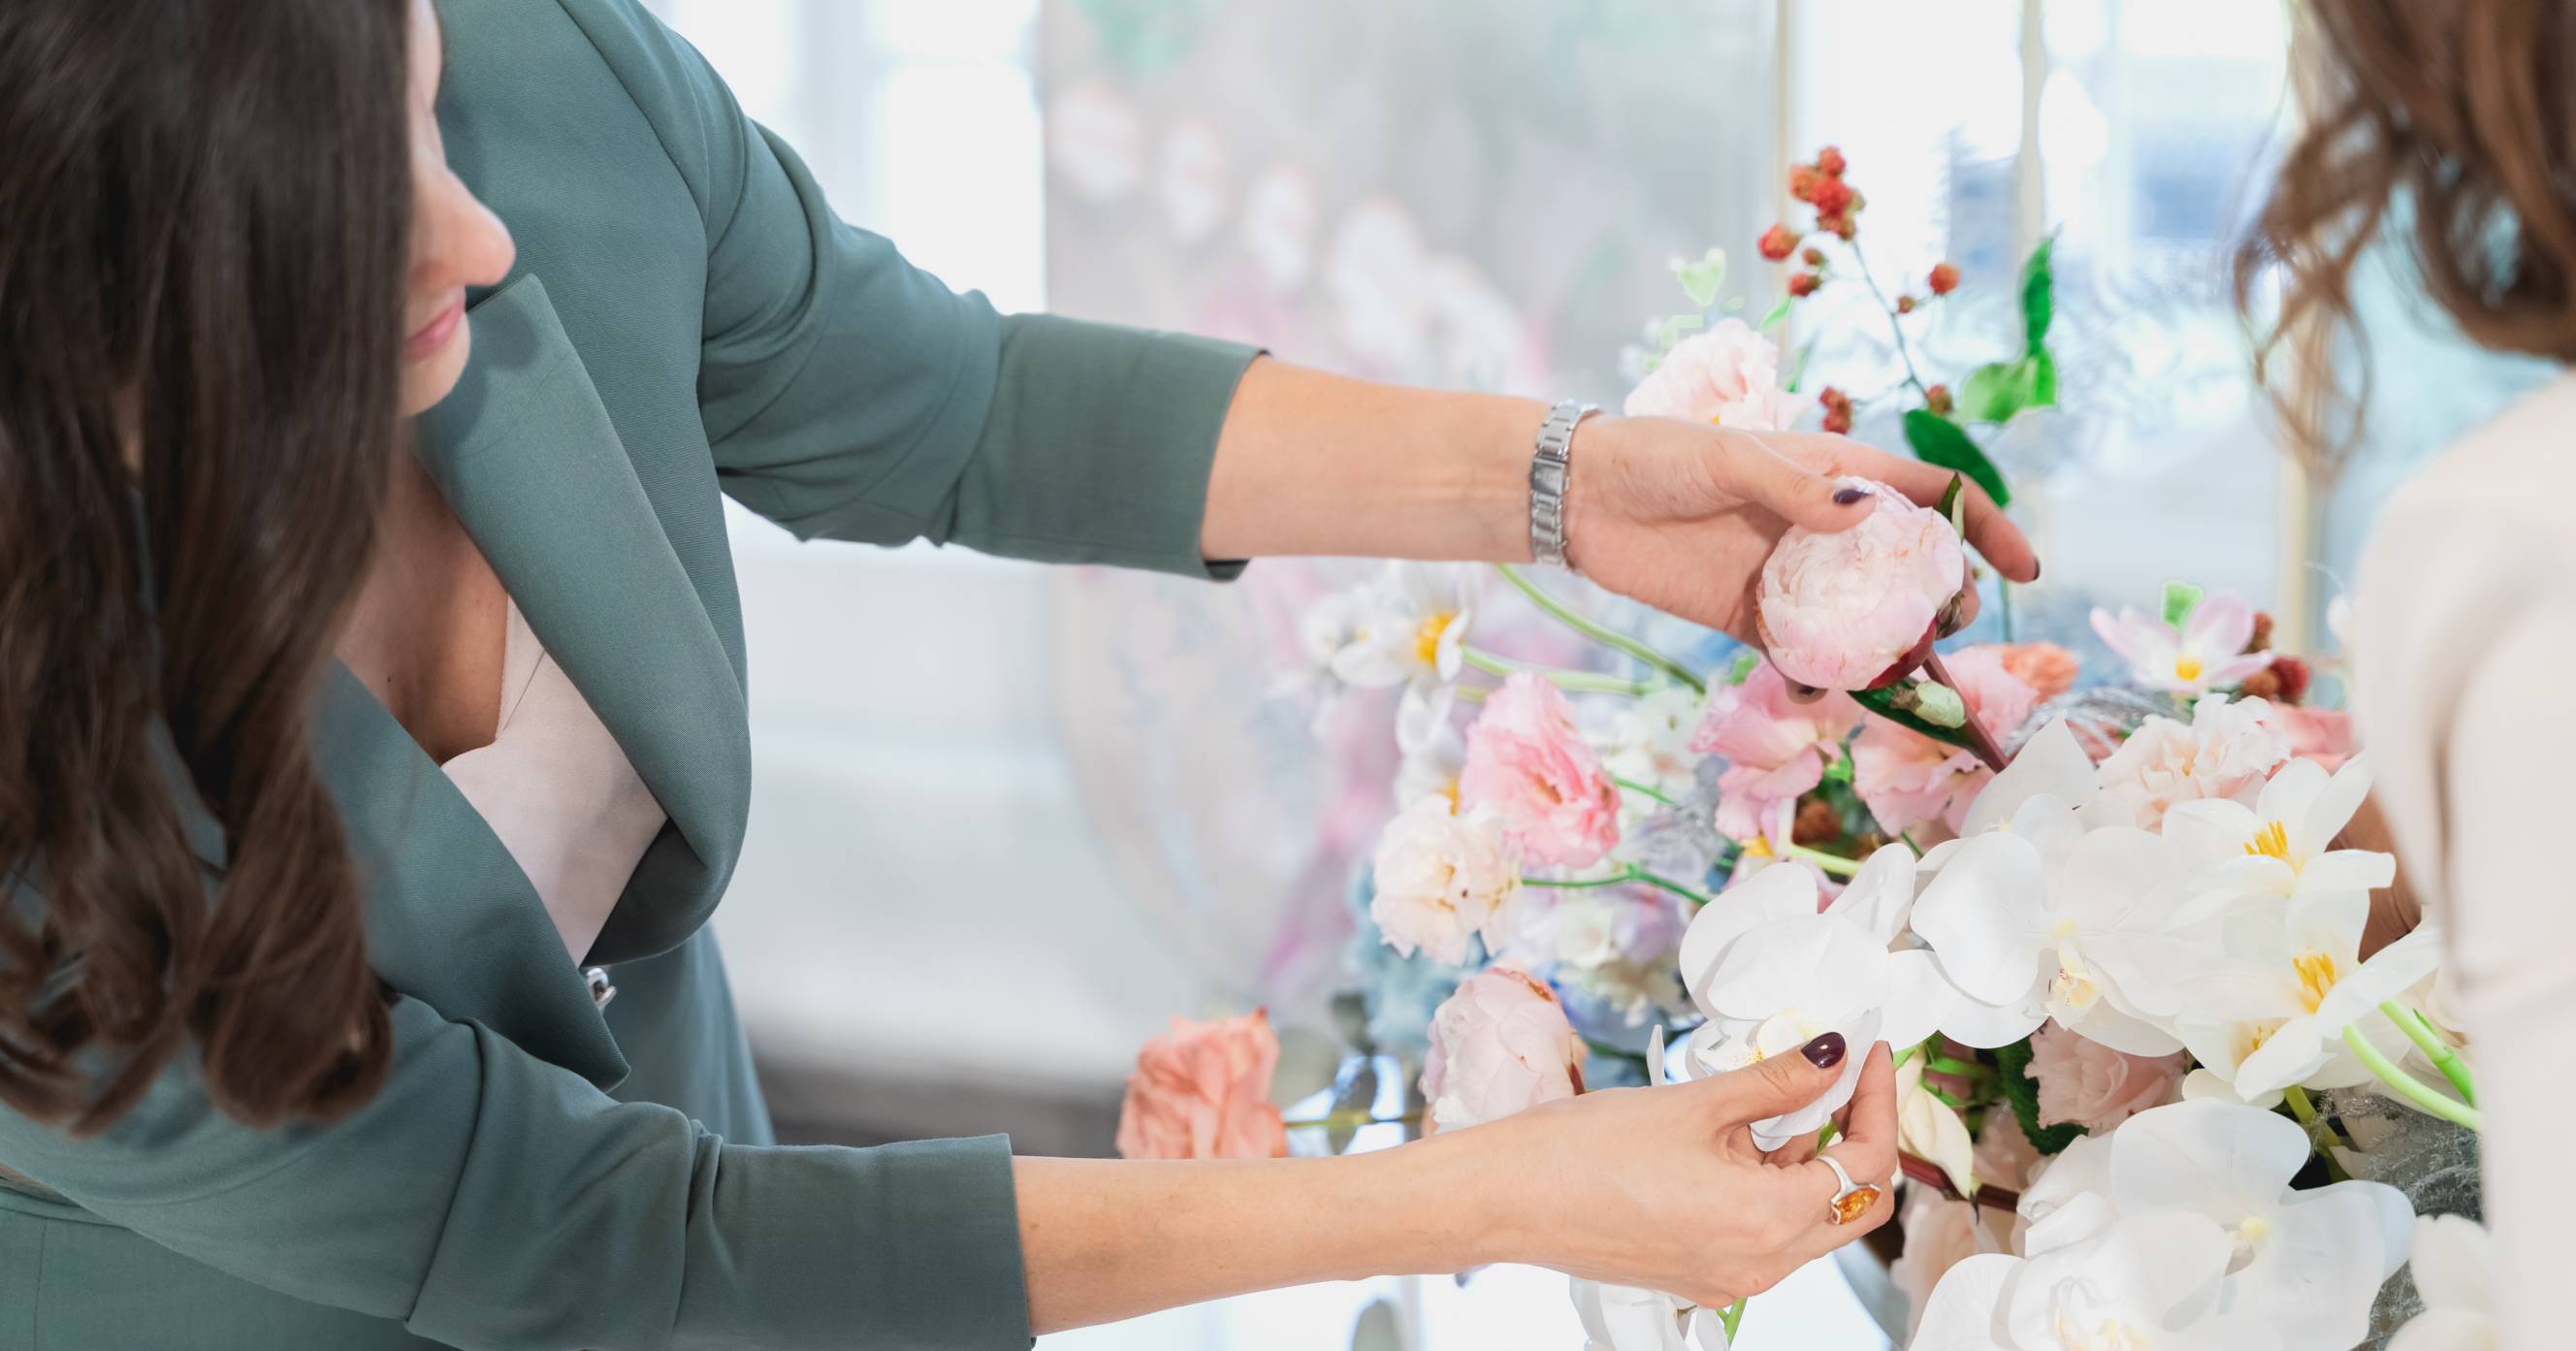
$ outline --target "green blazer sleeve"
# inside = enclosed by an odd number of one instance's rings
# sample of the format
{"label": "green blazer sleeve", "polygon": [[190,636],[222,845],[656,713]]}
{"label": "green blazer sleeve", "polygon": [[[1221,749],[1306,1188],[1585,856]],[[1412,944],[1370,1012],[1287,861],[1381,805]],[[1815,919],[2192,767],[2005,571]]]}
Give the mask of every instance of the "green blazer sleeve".
{"label": "green blazer sleeve", "polygon": [[1043,561],[1097,562],[1209,576],[1198,542],[1216,436],[1252,348],[1039,315],[999,317],[980,293],[957,294],[904,260],[887,240],[839,221],[795,152],[742,114],[726,88],[694,51],[631,5],[567,0],[662,140],[703,213],[709,251],[699,401],[726,492],[798,534],[890,544],[920,538]]}
{"label": "green blazer sleeve", "polygon": [[486,1029],[445,1019],[424,1003],[399,998],[392,1009],[398,1057],[384,1091],[339,1123],[254,1132],[212,1111],[192,1064],[174,1066],[137,1110],[98,1138],[80,1141],[0,1112],[0,1161],[98,1215],[201,1262],[290,1295],[395,1320],[433,1340],[479,1351],[533,1351],[774,1347],[1027,1348],[1029,1338],[1007,1143],[998,1137],[864,1148],[731,1146],[667,1107],[616,1103],[571,1072],[533,1058]]}

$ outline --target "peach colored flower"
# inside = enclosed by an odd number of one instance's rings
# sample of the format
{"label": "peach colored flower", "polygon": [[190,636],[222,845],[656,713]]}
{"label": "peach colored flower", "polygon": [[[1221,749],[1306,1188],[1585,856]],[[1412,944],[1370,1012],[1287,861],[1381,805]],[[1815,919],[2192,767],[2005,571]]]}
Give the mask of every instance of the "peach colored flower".
{"label": "peach colored flower", "polygon": [[[1852,747],[1854,788],[1885,832],[1902,833],[1936,820],[1955,834],[1979,791],[1994,775],[1975,755],[1881,719],[1867,723]],[[2008,649],[1976,645],[1948,655],[1943,662],[1972,714],[1999,737],[2024,722],[2039,696],[2036,690],[2010,671]]]}
{"label": "peach colored flower", "polygon": [[1562,694],[1543,677],[1519,672],[1488,698],[1481,714],[1469,730],[1465,763],[1458,783],[1463,809],[1491,808],[1502,813],[1508,833],[1526,862],[1580,868],[1596,863],[1618,842],[1618,793],[1594,749],[1579,735]]}
{"label": "peach colored flower", "polygon": [[1262,1010],[1241,1017],[1200,1024],[1175,1017],[1171,1033],[1150,1040],[1140,1053],[1135,1072],[1128,1078],[1116,1140],[1120,1156],[1131,1159],[1255,1159],[1285,1156],[1287,1145],[1281,1112],[1268,1098],[1280,1045]]}
{"label": "peach colored flower", "polygon": [[2331,773],[2360,750],[2352,715],[2346,711],[2291,705],[2275,705],[2270,720],[2288,736],[2291,754],[2296,757],[2314,760]]}
{"label": "peach colored flower", "polygon": [[1857,526],[1829,534],[1793,526],[1764,563],[1757,598],[1757,628],[1773,664],[1791,680],[1827,690],[1857,690],[1889,683],[1913,672],[1966,585],[1966,558],[1956,529],[1938,511],[1916,505],[1889,487],[1850,477],[1840,483],[1872,493],[1875,507]]}
{"label": "peach colored flower", "polygon": [[2050,1021],[2032,1036],[2029,1075],[2038,1081],[2039,1122],[2043,1125],[2078,1124],[2095,1136],[2109,1131],[2136,1113],[2178,1100],[2180,1080],[2191,1065],[2188,1053],[2154,1057],[2131,1055],[2111,1049]]}
{"label": "peach colored flower", "polygon": [[1789,392],[1782,387],[1779,353],[1772,343],[1741,320],[1729,318],[1676,344],[1626,399],[1623,410],[1628,416],[1664,416],[1744,430],[1786,430],[1815,405],[1812,397]]}
{"label": "peach colored flower", "polygon": [[1425,1131],[1462,1129],[1584,1091],[1581,1067],[1587,1048],[1570,1025],[1560,1001],[1548,986],[1516,968],[1497,965],[1464,982],[1434,1013],[1421,1086],[1430,1107]]}
{"label": "peach colored flower", "polygon": [[1498,946],[1509,906],[1520,885],[1519,860],[1507,837],[1501,816],[1489,808],[1455,811],[1446,795],[1433,793],[1421,796],[1387,824],[1373,857],[1371,915],[1386,943],[1406,958],[1424,950],[1436,961],[1454,966],[1467,963],[1470,935],[1482,935],[1490,951]]}
{"label": "peach colored flower", "polygon": [[[2005,669],[2033,689],[2039,699],[2046,700],[2066,693],[2072,688],[2080,668],[2079,659],[2070,650],[2052,643],[2034,642],[1999,647],[1998,652]],[[1997,729],[1999,734],[2007,729]]]}
{"label": "peach colored flower", "polygon": [[1977,1253],[2006,1251],[1970,1202],[1948,1198],[1934,1188],[1910,1184],[1900,1215],[1903,1244],[1900,1257],[1889,1266],[1889,1278],[1909,1303],[1908,1337],[1918,1328],[1928,1298],[1943,1276],[1960,1261]]}
{"label": "peach colored flower", "polygon": [[1861,720],[1861,708],[1846,695],[1838,692],[1805,705],[1790,700],[1786,679],[1767,661],[1756,666],[1741,685],[1715,690],[1689,749],[1719,755],[1728,763],[1717,783],[1716,829],[1729,839],[1785,838],[1787,822],[1799,797],[1819,786],[1826,763],[1841,752],[1842,741]]}
{"label": "peach colored flower", "polygon": [[2289,737],[2273,722],[2273,706],[2261,699],[2229,700],[2225,695],[2206,695],[2194,707],[2193,722],[2187,726],[2170,718],[2149,717],[2096,770],[2103,797],[2132,811],[2139,828],[2160,831],[2166,811],[2178,803],[2206,799],[2237,800],[2251,807],[2269,774],[2291,756]]}

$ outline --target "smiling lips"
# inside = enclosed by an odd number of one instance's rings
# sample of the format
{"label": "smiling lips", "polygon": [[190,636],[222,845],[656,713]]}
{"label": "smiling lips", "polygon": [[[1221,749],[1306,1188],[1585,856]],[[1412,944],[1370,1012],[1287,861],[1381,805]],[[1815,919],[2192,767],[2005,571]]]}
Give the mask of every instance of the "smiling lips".
{"label": "smiling lips", "polygon": [[404,343],[403,355],[406,363],[416,363],[436,354],[453,337],[464,316],[463,298],[461,294],[451,300],[427,323],[408,337]]}

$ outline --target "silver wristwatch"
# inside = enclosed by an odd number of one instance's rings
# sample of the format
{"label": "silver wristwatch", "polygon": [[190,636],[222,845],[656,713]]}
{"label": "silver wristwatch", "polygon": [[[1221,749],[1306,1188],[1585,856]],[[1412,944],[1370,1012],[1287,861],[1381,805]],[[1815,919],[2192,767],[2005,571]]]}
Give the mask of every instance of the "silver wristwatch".
{"label": "silver wristwatch", "polygon": [[1596,406],[1568,400],[1555,403],[1538,433],[1530,474],[1530,537],[1536,562],[1567,567],[1565,504],[1570,482],[1570,451],[1575,427],[1587,416],[1597,411]]}

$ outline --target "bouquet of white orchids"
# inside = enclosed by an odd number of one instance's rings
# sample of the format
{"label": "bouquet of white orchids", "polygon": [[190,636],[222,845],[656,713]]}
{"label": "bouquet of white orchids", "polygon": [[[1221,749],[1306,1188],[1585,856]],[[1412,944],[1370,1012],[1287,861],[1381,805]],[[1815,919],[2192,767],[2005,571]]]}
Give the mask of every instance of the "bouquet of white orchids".
{"label": "bouquet of white orchids", "polygon": [[[2384,1334],[2416,1301],[2402,1278],[2418,1219],[2375,1146],[2403,1131],[2475,1132],[2480,1122],[2470,1048],[2446,1015],[2439,934],[2374,932],[2372,893],[2395,882],[2393,856],[2344,843],[2371,781],[2341,714],[2308,706],[2309,663],[2267,650],[2269,623],[2241,601],[2176,585],[2156,611],[2093,612],[2093,630],[2127,669],[2089,672],[2062,646],[2000,643],[1939,651],[1974,583],[1954,513],[1858,482],[1876,503],[1865,523],[1837,535],[1791,530],[1763,570],[1758,599],[1762,646],[1694,665],[1647,640],[1679,622],[1635,612],[1624,630],[1520,571],[1403,564],[1311,611],[1305,637],[1322,686],[1399,688],[1397,803],[1364,887],[1369,931],[1413,988],[1455,989],[1429,1019],[1425,1130],[1457,1129],[1611,1081],[1662,1083],[1731,1071],[1837,1031],[1857,1050],[1886,1041],[1899,1064],[1904,1248],[1894,1265],[1918,1351],[2345,1350]],[[1630,410],[1782,426],[1815,404],[1783,388],[1779,355],[1756,330],[1733,322],[1671,346]],[[1660,1293],[1576,1282],[1575,1298],[1594,1344],[1608,1351],[1714,1351],[1730,1342],[1746,1308],[1696,1309]],[[1606,660],[1545,668],[1489,650],[1496,575],[1521,601],[1596,645]],[[1811,1106],[1755,1127],[1766,1150],[1818,1135],[1849,1100],[1864,1057],[1854,1053],[1839,1085]],[[2475,1315],[2440,1307],[2397,1345],[2436,1349]],[[2469,1220],[2445,1219],[2444,1252],[2475,1241]],[[2425,1280],[2427,1299],[2472,1283]]]}

